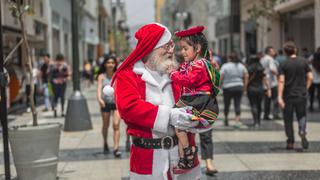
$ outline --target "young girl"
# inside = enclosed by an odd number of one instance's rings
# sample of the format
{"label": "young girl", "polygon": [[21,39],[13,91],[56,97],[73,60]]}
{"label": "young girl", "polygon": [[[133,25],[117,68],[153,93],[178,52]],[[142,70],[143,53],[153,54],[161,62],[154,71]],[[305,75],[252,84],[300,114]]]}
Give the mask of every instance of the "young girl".
{"label": "young girl", "polygon": [[[176,32],[175,34],[179,39],[180,51],[184,61],[181,65],[179,71],[172,70],[171,77],[172,81],[182,86],[182,95],[178,102],[175,105],[175,107],[186,107],[184,106],[192,107],[190,111],[194,116],[193,120],[198,120],[199,124],[196,128],[203,129],[211,129],[211,126],[215,121],[218,115],[219,111],[216,97],[219,92],[220,75],[218,71],[214,69],[209,60],[208,43],[203,33],[204,27],[202,26],[197,26],[184,31]],[[176,129],[176,133],[179,140],[179,151],[180,159],[178,165],[173,168],[173,172],[177,174],[185,173],[190,170],[195,166],[195,162],[197,151],[197,147],[190,146],[188,140],[186,131],[181,129]]]}
{"label": "young girl", "polygon": [[97,78],[98,80],[97,95],[97,99],[100,105],[101,109],[101,113],[103,121],[102,134],[103,137],[104,151],[105,154],[109,153],[109,149],[107,141],[107,139],[110,117],[113,111],[113,136],[114,144],[113,149],[114,149],[113,153],[116,158],[120,157],[121,156],[121,152],[119,151],[120,131],[120,117],[116,108],[115,102],[113,96],[108,96],[103,93],[103,87],[110,85],[112,77],[117,68],[117,63],[115,57],[113,57],[105,56],[103,62],[100,67]]}

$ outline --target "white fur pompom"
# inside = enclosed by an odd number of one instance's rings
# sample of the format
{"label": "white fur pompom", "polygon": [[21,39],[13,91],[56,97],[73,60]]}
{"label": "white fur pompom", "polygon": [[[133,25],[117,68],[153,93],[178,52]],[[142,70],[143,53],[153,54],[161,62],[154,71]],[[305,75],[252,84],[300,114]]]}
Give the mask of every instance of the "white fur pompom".
{"label": "white fur pompom", "polygon": [[114,92],[113,86],[112,88],[110,85],[106,85],[103,89],[103,93],[107,96],[113,96]]}

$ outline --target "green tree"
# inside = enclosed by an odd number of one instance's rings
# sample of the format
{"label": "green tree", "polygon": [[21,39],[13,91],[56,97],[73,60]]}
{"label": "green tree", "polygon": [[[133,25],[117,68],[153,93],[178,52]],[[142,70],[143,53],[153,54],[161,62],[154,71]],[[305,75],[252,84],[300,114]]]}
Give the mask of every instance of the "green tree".
{"label": "green tree", "polygon": [[264,39],[268,32],[269,32],[272,30],[268,25],[269,20],[272,18],[275,13],[274,7],[278,4],[278,0],[257,0],[256,2],[252,4],[252,5],[247,11],[247,12],[249,15],[249,20],[253,22],[254,22],[255,26],[256,27],[254,27],[257,32],[260,31],[262,35],[262,39],[261,37],[260,41],[262,49],[264,46]]}
{"label": "green tree", "polygon": [[21,44],[25,44],[24,45],[26,52],[26,62],[23,62],[23,64],[26,64],[28,68],[27,68],[29,75],[31,78],[31,84],[30,82],[31,90],[30,94],[28,98],[29,98],[32,112],[33,120],[33,126],[37,126],[38,125],[37,116],[37,112],[35,106],[34,97],[33,99],[35,89],[34,88],[34,84],[33,73],[32,68],[33,70],[33,65],[32,60],[31,53],[26,31],[25,24],[24,20],[26,15],[31,15],[35,14],[31,6],[24,1],[20,0],[11,0],[9,1],[10,5],[9,8],[12,16],[17,19],[20,25],[22,38],[21,40],[13,49],[5,59],[8,60]]}

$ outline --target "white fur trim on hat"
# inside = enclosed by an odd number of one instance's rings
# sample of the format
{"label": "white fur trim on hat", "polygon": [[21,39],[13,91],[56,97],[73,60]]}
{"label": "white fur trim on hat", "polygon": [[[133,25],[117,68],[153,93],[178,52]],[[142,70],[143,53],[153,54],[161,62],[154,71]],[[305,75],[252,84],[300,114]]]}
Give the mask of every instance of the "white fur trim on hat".
{"label": "white fur trim on hat", "polygon": [[165,28],[165,30],[162,36],[158,42],[154,49],[155,49],[163,45],[164,45],[170,41],[172,36],[171,32],[168,30],[168,28],[161,24],[157,23],[154,24],[156,24],[164,28]]}

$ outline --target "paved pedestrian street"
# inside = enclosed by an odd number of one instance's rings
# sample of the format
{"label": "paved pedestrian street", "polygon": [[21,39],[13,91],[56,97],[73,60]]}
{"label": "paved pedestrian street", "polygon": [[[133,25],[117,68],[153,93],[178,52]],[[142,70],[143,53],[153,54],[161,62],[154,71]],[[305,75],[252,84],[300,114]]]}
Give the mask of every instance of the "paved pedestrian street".
{"label": "paved pedestrian street", "polygon": [[[231,119],[229,128],[223,125],[223,114],[220,115],[220,119],[215,126],[213,134],[214,146],[214,163],[219,172],[215,177],[209,177],[203,176],[202,180],[219,179],[242,179],[246,180],[271,179],[299,179],[320,179],[320,112],[318,111],[308,115],[308,138],[310,142],[310,148],[307,150],[301,150],[300,139],[297,134],[297,124],[295,121],[295,128],[296,142],[294,150],[285,150],[286,138],[284,133],[282,120],[272,121],[262,121],[261,127],[257,128],[249,126],[252,123],[250,110],[244,97],[244,102],[242,105],[242,124],[239,130],[234,129],[232,120],[234,116],[231,112]],[[90,111],[93,128],[92,130],[73,132],[63,132],[61,137],[60,150],[60,160],[58,166],[58,175],[60,180],[100,180],[129,179],[129,153],[125,152],[125,141],[126,139],[124,122],[121,126],[121,147],[122,155],[120,159],[115,159],[112,153],[106,155],[102,153],[102,138],[100,134],[102,122],[100,115],[100,110],[96,100],[95,87],[84,90],[84,91]],[[53,112],[41,112],[42,106],[39,106],[39,119],[43,122],[57,122],[64,123],[64,118],[59,117],[60,113],[58,110],[58,118],[53,118]],[[9,118],[14,119],[11,123],[11,125],[17,124],[30,123],[31,117],[31,113],[27,113],[20,115],[10,115]],[[4,173],[2,141],[1,138],[0,178]],[[110,128],[108,140],[110,148],[112,146],[112,124],[110,124]],[[14,168],[11,156],[11,170],[14,178],[17,175]],[[220,98],[219,103],[222,110],[222,99]],[[204,171],[204,162],[201,163]]]}

